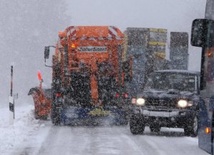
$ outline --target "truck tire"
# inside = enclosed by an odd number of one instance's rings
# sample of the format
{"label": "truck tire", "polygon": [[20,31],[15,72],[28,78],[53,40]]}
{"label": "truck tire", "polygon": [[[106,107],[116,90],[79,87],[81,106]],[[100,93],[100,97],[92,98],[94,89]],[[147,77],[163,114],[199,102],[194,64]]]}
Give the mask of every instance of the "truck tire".
{"label": "truck tire", "polygon": [[195,116],[194,116],[190,119],[188,119],[190,120],[186,122],[184,126],[184,133],[187,137],[188,136],[196,137],[198,133],[198,118],[196,114]]}
{"label": "truck tire", "polygon": [[38,111],[35,110],[34,113],[34,118],[36,119],[40,119],[39,114],[38,116]]}
{"label": "truck tire", "polygon": [[129,121],[130,129],[131,133],[135,135],[138,134],[143,134],[145,127],[143,120],[143,117],[141,117],[138,115],[132,115],[130,118],[130,123]]}
{"label": "truck tire", "polygon": [[115,124],[120,125],[128,125],[128,121],[127,114],[123,114],[125,113],[121,114],[120,114],[117,116],[118,118],[117,122],[119,122]]}
{"label": "truck tire", "polygon": [[116,125],[123,125],[121,126],[126,125],[128,125],[128,120],[122,119],[123,120],[118,120],[118,122],[116,122]]}
{"label": "truck tire", "polygon": [[128,125],[128,120],[124,120],[121,124],[122,125]]}
{"label": "truck tire", "polygon": [[56,108],[52,108],[51,115],[51,119],[53,124],[56,125],[60,125],[61,121],[60,120],[60,110]]}
{"label": "truck tire", "polygon": [[155,124],[150,126],[150,131],[153,132],[157,133],[160,132],[161,127],[160,126],[156,124],[155,126]]}

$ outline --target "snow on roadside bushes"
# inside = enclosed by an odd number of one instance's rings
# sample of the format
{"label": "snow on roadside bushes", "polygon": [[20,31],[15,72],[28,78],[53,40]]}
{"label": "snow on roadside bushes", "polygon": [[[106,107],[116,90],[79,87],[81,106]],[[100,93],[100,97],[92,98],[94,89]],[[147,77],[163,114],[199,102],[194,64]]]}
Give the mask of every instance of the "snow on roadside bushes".
{"label": "snow on roadside bushes", "polygon": [[31,132],[35,131],[39,126],[38,120],[34,119],[33,110],[34,109],[33,105],[30,105],[24,104],[18,107],[15,107],[15,119],[13,119],[13,113],[9,111],[9,108],[7,107],[0,107],[0,152],[3,154],[12,149],[18,146],[22,143],[27,140],[27,138]]}

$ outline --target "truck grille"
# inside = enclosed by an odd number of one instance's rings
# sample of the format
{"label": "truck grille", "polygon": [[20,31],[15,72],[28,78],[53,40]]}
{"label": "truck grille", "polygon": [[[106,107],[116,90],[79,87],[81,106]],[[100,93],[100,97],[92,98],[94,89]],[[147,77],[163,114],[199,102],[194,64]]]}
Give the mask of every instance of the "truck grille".
{"label": "truck grille", "polygon": [[177,101],[176,99],[168,98],[147,98],[146,101],[146,106],[149,107],[154,107],[166,109],[171,108],[177,108]]}

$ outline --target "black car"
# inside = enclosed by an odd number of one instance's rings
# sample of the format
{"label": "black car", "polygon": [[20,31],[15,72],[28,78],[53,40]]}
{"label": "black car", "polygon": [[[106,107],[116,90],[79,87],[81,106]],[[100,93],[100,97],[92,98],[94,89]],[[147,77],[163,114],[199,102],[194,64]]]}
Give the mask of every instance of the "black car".
{"label": "black car", "polygon": [[165,127],[184,128],[184,134],[190,136],[196,136],[198,129],[198,113],[199,109],[198,105],[199,99],[200,75],[199,72],[183,70],[161,70],[153,72],[150,76],[148,80],[142,93],[139,93],[136,98],[132,98],[132,106],[130,120],[129,124],[130,126],[130,130],[132,134],[143,134],[145,126],[149,126],[151,132],[160,132],[161,127]]}

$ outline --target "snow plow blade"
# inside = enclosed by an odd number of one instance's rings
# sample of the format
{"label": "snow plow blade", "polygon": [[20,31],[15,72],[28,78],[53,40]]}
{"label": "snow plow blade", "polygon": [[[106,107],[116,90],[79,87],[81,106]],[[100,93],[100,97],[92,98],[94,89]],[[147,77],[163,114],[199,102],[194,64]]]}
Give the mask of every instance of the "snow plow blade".
{"label": "snow plow blade", "polygon": [[34,111],[34,115],[36,119],[47,119],[50,113],[51,107],[51,101],[52,103],[51,96],[51,89],[44,89],[44,90],[38,87],[34,87],[29,90],[28,95],[32,95],[34,103],[34,107],[35,107]]}

